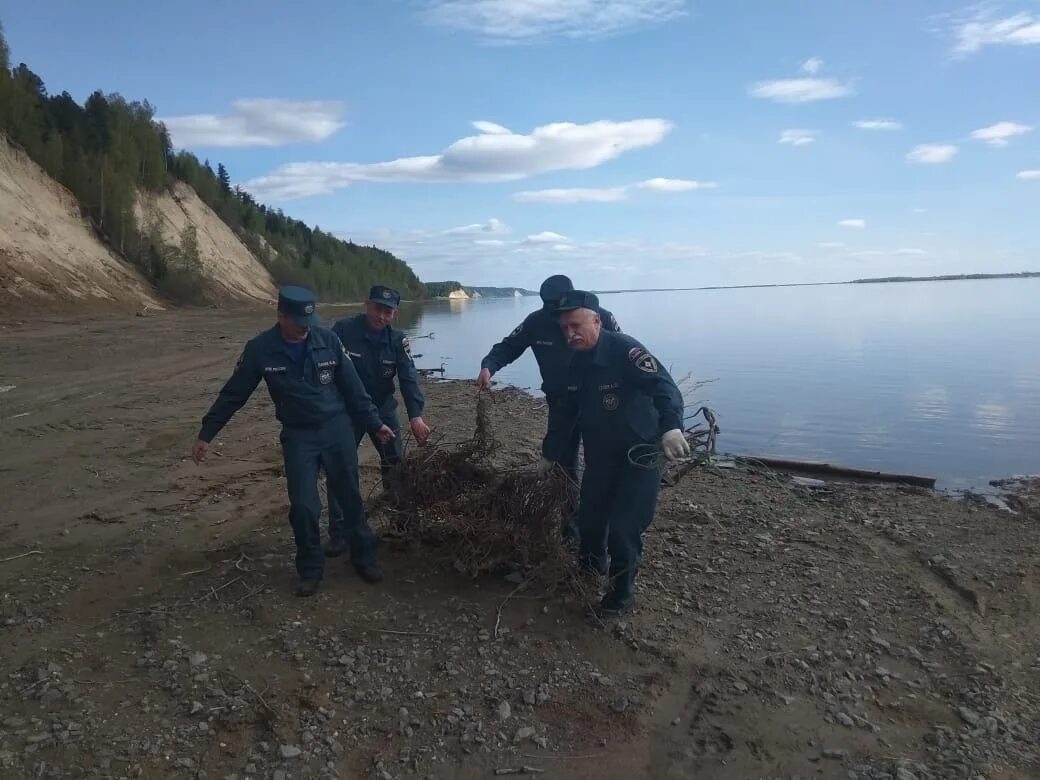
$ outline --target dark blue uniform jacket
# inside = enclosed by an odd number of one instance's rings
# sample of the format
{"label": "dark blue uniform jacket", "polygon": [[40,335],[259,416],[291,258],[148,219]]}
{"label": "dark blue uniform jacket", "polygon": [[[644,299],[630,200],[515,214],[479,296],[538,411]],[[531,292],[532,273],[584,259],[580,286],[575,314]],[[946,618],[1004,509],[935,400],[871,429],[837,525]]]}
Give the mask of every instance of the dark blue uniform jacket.
{"label": "dark blue uniform jacket", "polygon": [[236,412],[244,405],[261,380],[265,380],[276,411],[276,416],[283,426],[307,428],[320,426],[334,416],[348,412],[355,424],[373,433],[383,425],[379,415],[338,338],[332,331],[322,327],[312,328],[305,343],[301,360],[294,362],[290,348],[281,337],[279,330],[277,326],[259,334],[247,343],[234,371],[203,420],[199,438],[210,442]]}
{"label": "dark blue uniform jacket", "polygon": [[601,331],[599,342],[592,351],[577,352],[568,369],[564,392],[560,404],[560,413],[550,420],[550,427],[543,445],[543,456],[556,462],[575,424],[581,432],[587,459],[607,457],[614,461],[624,457],[631,446],[638,444],[656,444],[663,433],[673,429],[681,429],[684,411],[681,393],[665,368],[635,339],[625,334]]}
{"label": "dark blue uniform jacket", "polygon": [[[561,394],[566,385],[566,371],[574,353],[568,346],[561,330],[557,316],[542,308],[532,313],[511,333],[501,341],[494,345],[480,366],[489,370],[492,375],[521,356],[527,348],[531,348],[537,362],[543,382],[541,390],[549,398]],[[603,331],[620,331],[616,319],[612,313],[605,309],[599,308]]]}
{"label": "dark blue uniform jacket", "polygon": [[425,401],[419,383],[407,336],[402,332],[389,327],[380,332],[378,340],[374,342],[370,337],[363,314],[336,322],[332,329],[342,342],[360,378],[374,403],[381,411],[396,408],[395,387],[395,375],[399,383],[409,420],[421,416]]}

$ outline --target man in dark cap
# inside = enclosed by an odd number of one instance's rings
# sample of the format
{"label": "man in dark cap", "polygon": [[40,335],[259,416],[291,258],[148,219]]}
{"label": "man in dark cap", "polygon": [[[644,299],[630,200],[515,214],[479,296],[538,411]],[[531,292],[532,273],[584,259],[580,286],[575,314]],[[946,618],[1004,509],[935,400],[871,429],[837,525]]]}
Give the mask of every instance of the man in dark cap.
{"label": "man in dark cap", "polygon": [[279,290],[277,324],[248,341],[233,372],[205,417],[191,456],[197,464],[205,460],[214,437],[245,403],[262,379],[266,382],[278,420],[282,423],[281,440],[290,506],[290,521],[296,542],[297,596],[314,595],[325,572],[319,521],[321,507],[317,484],[319,467],[323,467],[345,515],[344,526],[356,571],[369,584],[382,581],[382,571],[376,559],[375,539],[366,519],[359,489],[353,419],[383,443],[394,439],[394,431],[383,423],[336,334],[322,326],[315,310],[316,296],[305,288],[290,286]]}
{"label": "man in dark cap", "polygon": [[[398,381],[412,433],[420,445],[426,443],[431,431],[423,419],[424,397],[419,385],[408,338],[404,333],[391,327],[400,303],[400,293],[381,284],[371,287],[364,313],[337,321],[331,329],[340,338],[360,378],[378,411],[382,422],[394,432],[394,439],[384,444],[375,436],[370,437],[379,454],[384,490],[393,491],[392,470],[404,457],[395,394],[395,375]],[[329,529],[330,540],[325,554],[332,557],[340,555],[347,547],[343,514],[330,484],[328,493]],[[355,430],[356,444],[360,444],[365,431]]]}
{"label": "man in dark cap", "polygon": [[[562,296],[574,289],[571,279],[563,275],[555,275],[547,278],[540,287],[540,296],[544,306],[531,314],[505,338],[494,346],[482,361],[477,383],[480,390],[491,389],[491,376],[520,357],[530,347],[538,364],[549,415],[549,428],[552,429],[559,401],[564,395],[566,371],[573,355],[562,334],[558,320],[558,306]],[[580,435],[576,428],[565,442],[556,460],[577,486],[578,480],[578,455],[580,443]],[[594,305],[605,330],[621,331],[612,312],[600,307],[597,300]],[[566,538],[574,538],[573,505],[562,530]]]}
{"label": "man in dark cap", "polygon": [[564,392],[543,445],[542,473],[546,473],[565,451],[576,428],[584,441],[586,467],[582,483],[578,523],[581,565],[610,576],[610,588],[597,610],[603,616],[619,614],[634,604],[634,584],[642,553],[642,535],[654,518],[663,464],[652,459],[649,465],[634,465],[629,450],[638,444],[656,449],[669,460],[688,457],[691,451],[682,429],[684,410],[682,395],[666,369],[633,337],[603,329],[595,295],[581,291],[566,292],[559,304],[560,327],[574,355],[565,379]]}

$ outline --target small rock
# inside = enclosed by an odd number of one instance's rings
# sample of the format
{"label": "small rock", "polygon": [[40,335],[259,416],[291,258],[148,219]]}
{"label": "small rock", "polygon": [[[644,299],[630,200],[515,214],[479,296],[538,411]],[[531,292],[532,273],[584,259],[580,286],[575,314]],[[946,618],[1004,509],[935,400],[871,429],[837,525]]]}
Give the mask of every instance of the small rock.
{"label": "small rock", "polygon": [[195,668],[204,664],[208,661],[208,656],[204,653],[200,651],[195,651],[189,657],[189,667]]}
{"label": "small rock", "polygon": [[869,602],[865,599],[860,598],[857,601],[862,608],[866,610],[870,608]]}
{"label": "small rock", "polygon": [[543,736],[537,736],[533,738],[533,742],[539,747],[545,749],[548,747],[548,739]]}
{"label": "small rock", "polygon": [[523,699],[524,703],[530,706],[534,706],[536,703],[536,695],[535,691],[528,690],[523,693]]}
{"label": "small rock", "polygon": [[272,780],[287,780],[287,773],[283,770],[275,770],[272,776]]}
{"label": "small rock", "polygon": [[26,738],[26,744],[38,744],[47,741],[51,739],[51,734],[47,733],[38,733],[40,734],[31,735]]}
{"label": "small rock", "polygon": [[917,780],[916,774],[904,767],[897,768],[895,776],[896,780]]}
{"label": "small rock", "polygon": [[194,715],[203,710],[204,708],[202,704],[197,701],[193,701],[192,704],[190,714]]}
{"label": "small rock", "polygon": [[616,713],[624,713],[628,708],[630,703],[628,697],[622,696],[616,699],[612,702],[611,707]]}
{"label": "small rock", "polygon": [[508,720],[511,716],[511,707],[508,701],[501,701],[497,708],[497,714],[500,720]]}
{"label": "small rock", "polygon": [[821,754],[823,758],[834,760],[843,760],[848,757],[849,753],[846,749],[827,748],[822,750]]}
{"label": "small rock", "polygon": [[298,746],[292,745],[280,745],[279,752],[282,758],[287,760],[297,758],[302,754],[302,750]]}
{"label": "small rock", "polygon": [[847,728],[852,728],[856,725],[854,721],[846,712],[838,712],[835,717],[835,720],[841,725]]}
{"label": "small rock", "polygon": [[400,707],[398,713],[400,721],[407,721],[409,717],[409,713],[408,709],[404,707]]}
{"label": "small rock", "polygon": [[517,571],[518,572],[512,572],[506,575],[503,579],[507,582],[515,584],[520,584],[524,582],[524,577],[522,573]]}
{"label": "small rock", "polygon": [[970,725],[977,725],[981,719],[981,715],[966,707],[962,706],[958,708],[958,713],[963,720]]}
{"label": "small rock", "polygon": [[734,689],[741,693],[747,693],[749,689],[748,685],[742,681],[737,681],[733,683]]}
{"label": "small rock", "polygon": [[520,742],[529,739],[535,735],[536,729],[533,727],[528,726],[519,728],[516,732],[513,739],[514,742]]}
{"label": "small rock", "polygon": [[348,656],[349,655],[343,654],[338,660],[339,665],[344,666],[350,666],[354,664],[353,659]]}

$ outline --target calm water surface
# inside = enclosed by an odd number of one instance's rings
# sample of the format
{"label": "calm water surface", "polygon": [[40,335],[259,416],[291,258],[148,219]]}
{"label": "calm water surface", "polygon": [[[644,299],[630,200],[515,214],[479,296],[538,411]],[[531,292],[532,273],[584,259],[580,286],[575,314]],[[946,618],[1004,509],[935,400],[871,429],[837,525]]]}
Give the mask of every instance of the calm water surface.
{"label": "calm water surface", "polygon": [[[945,487],[983,486],[991,478],[1020,473],[1040,473],[1040,279],[1030,279],[618,294],[601,296],[601,303],[615,313],[623,330],[643,342],[676,375],[715,380],[695,396],[718,412],[722,432],[718,443],[723,451],[826,460],[847,465],[938,476]],[[433,332],[436,338],[414,342],[419,366],[445,365],[447,377],[475,378],[482,356],[541,302],[536,298],[435,302],[402,309],[400,324],[415,335]],[[541,382],[530,352],[495,376],[499,381],[535,390]]]}

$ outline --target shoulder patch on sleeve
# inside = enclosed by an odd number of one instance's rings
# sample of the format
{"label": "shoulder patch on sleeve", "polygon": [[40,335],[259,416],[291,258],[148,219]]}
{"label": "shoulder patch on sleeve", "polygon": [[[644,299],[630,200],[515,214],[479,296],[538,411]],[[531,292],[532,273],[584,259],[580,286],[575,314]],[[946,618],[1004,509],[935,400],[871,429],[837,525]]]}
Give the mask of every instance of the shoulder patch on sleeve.
{"label": "shoulder patch on sleeve", "polygon": [[401,345],[404,352],[411,359],[411,353],[410,340],[406,335],[402,337]]}
{"label": "shoulder patch on sleeve", "polygon": [[520,323],[509,335],[509,337],[516,337],[522,332],[524,324]]}
{"label": "shoulder patch on sleeve", "polygon": [[619,325],[615,316],[611,312],[610,318],[610,322],[612,327],[615,332],[621,332]]}
{"label": "shoulder patch on sleeve", "polygon": [[647,373],[654,374],[658,372],[658,365],[656,359],[642,348],[634,347],[629,351],[628,356],[629,360],[640,370]]}

